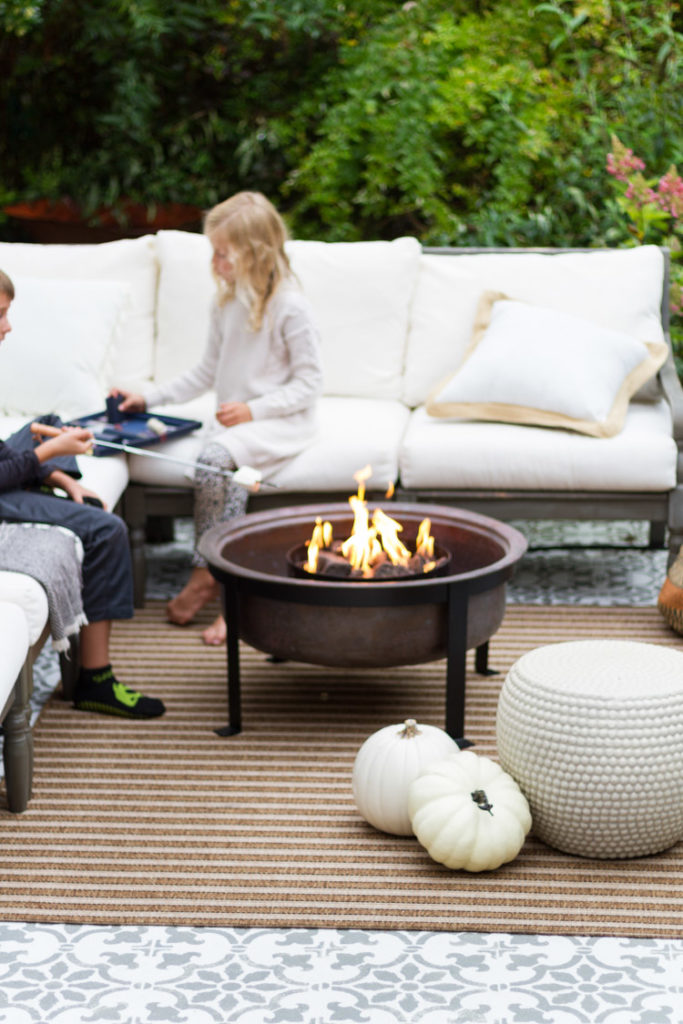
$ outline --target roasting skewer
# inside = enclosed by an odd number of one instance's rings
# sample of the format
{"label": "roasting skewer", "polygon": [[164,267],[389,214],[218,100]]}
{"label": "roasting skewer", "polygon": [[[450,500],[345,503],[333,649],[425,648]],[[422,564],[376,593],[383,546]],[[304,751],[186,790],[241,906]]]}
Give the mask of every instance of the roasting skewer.
{"label": "roasting skewer", "polygon": [[[165,460],[188,468],[205,470],[224,477],[231,478],[234,482],[248,490],[257,489],[261,487],[277,488],[279,485],[261,480],[260,471],[248,466],[243,466],[236,470],[226,470],[201,462],[182,459],[163,453],[150,451],[146,449],[124,443],[118,443],[106,441],[93,437],[92,446],[97,445],[130,454]],[[34,421],[30,428],[32,433],[52,437],[60,436],[62,429]]]}

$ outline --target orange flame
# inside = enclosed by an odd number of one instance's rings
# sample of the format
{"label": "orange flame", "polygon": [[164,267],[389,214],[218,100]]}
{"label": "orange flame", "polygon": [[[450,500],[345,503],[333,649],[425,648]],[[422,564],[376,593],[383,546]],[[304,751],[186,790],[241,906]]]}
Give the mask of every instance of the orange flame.
{"label": "orange flame", "polygon": [[[371,523],[365,497],[366,483],[372,474],[371,466],[367,465],[353,475],[359,490],[348,499],[354,514],[354,520],[350,536],[337,549],[349,562],[353,569],[365,576],[373,576],[373,566],[379,561],[389,559],[393,565],[408,566],[411,556],[410,551],[397,535],[403,530],[403,525],[378,508],[374,510]],[[317,517],[311,538],[307,543],[309,555],[303,569],[313,574],[317,571],[319,552],[332,547],[333,539],[332,524]],[[416,553],[427,561],[422,569],[426,572],[434,568],[434,538],[430,535],[431,525],[430,519],[424,519],[419,527],[416,543]],[[393,485],[389,486],[387,497],[393,496]]]}

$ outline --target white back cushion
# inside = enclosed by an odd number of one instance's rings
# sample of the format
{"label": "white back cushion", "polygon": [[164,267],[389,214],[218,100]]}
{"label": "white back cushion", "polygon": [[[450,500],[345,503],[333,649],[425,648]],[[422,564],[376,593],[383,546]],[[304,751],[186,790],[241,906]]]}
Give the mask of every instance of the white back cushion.
{"label": "white back cushion", "polygon": [[97,280],[127,282],[130,290],[130,309],[125,331],[117,341],[116,349],[112,354],[109,383],[133,390],[152,377],[155,327],[157,268],[154,236],[148,236],[90,245],[43,245],[27,243],[0,243],[0,268],[13,278],[17,275],[64,280]]}
{"label": "white back cushion", "polygon": [[388,399],[401,399],[403,363],[408,330],[408,314],[417,278],[421,247],[415,238],[400,238],[390,242],[382,241],[344,243],[327,243],[315,241],[295,241],[288,244],[288,251],[293,269],[313,307],[321,334],[325,395]]}
{"label": "white back cushion", "polygon": [[[314,241],[288,241],[287,252],[298,281],[313,307],[321,335],[326,394],[347,396],[398,399],[401,395],[403,360],[408,327],[408,312],[416,280],[421,248],[416,239],[403,238],[388,242],[327,243]],[[215,290],[210,270],[211,247],[204,235],[164,230],[157,235],[160,266],[157,349],[154,372],[156,381],[164,381],[192,366],[204,348],[208,331],[210,303]]]}
{"label": "white back cushion", "polygon": [[203,234],[178,231],[160,231],[157,235],[157,250],[159,262],[159,278],[157,320],[157,338],[153,374],[153,379],[159,383],[165,382],[193,366],[202,354],[208,337],[210,304],[215,293],[215,286],[210,267],[212,250],[208,240]]}
{"label": "white back cushion", "polygon": [[627,249],[574,253],[545,254],[525,253],[487,253],[475,255],[422,255],[407,345],[403,400],[411,406],[425,402],[430,391],[447,374],[458,368],[468,347],[478,302],[484,290],[502,291],[511,298],[583,317],[596,325],[621,331],[654,342],[663,340],[660,310],[664,265],[662,253],[655,245]]}
{"label": "white back cushion", "polygon": [[108,384],[107,361],[125,328],[130,294],[128,284],[113,281],[51,280],[14,276],[16,295],[10,310],[11,331],[0,346],[0,410],[6,415],[37,415],[55,412],[65,419],[92,413],[104,408]]}

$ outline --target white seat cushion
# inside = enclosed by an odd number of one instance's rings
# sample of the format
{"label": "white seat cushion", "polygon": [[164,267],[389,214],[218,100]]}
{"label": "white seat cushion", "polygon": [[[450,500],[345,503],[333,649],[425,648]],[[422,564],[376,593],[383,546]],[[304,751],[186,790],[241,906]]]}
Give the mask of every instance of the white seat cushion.
{"label": "white seat cushion", "polygon": [[[373,477],[368,486],[369,490],[386,488],[387,484],[397,479],[399,446],[409,415],[409,410],[400,402],[366,399],[329,398],[319,400],[319,437],[306,449],[268,478],[286,491],[339,491],[352,493],[357,489],[352,475],[369,463],[373,468]],[[131,478],[133,482],[190,488],[192,484],[192,474],[179,465],[139,455],[130,457],[129,466]],[[206,439],[204,431],[156,446],[151,450],[191,461],[196,460]],[[162,411],[171,415],[198,415],[202,410],[195,405],[164,407]],[[203,416],[205,423],[210,421],[214,400],[211,395]]]}
{"label": "white seat cushion", "polygon": [[114,454],[102,457],[78,456],[77,461],[80,470],[83,475],[80,483],[97,494],[109,510],[113,510],[125,490],[129,480],[129,471],[126,454]]}
{"label": "white seat cushion", "polygon": [[208,431],[213,424],[216,405],[216,395],[212,391],[187,403],[155,407],[153,412],[167,415],[199,420],[204,424],[203,428],[183,437],[153,445],[148,450],[152,455],[128,455],[128,468],[131,482],[164,486],[187,488],[192,486],[193,472],[191,468],[154,457],[164,454],[189,462],[195,462],[207,436]]}
{"label": "white seat cushion", "polygon": [[319,403],[319,434],[317,440],[269,478],[287,491],[332,492],[354,493],[357,487],[352,475],[369,463],[372,468],[372,475],[367,484],[368,491],[385,490],[388,484],[396,481],[398,473],[398,457],[400,444],[410,413],[403,403],[376,399],[323,397]]}
{"label": "white seat cushion", "polygon": [[664,492],[675,486],[677,450],[671,434],[672,427],[669,406],[661,400],[655,403],[631,402],[623,430],[612,438],[596,438],[556,429],[481,422],[437,420],[429,417],[423,406],[413,412],[401,446],[400,463],[400,481],[407,488],[438,489],[448,488],[473,489],[626,491]]}
{"label": "white seat cushion", "polygon": [[15,604],[0,600],[0,711],[11,692],[29,649],[28,625],[22,608]]}
{"label": "white seat cushion", "polygon": [[0,602],[10,602],[22,609],[27,627],[28,644],[32,646],[38,639],[42,633],[48,621],[48,602],[44,588],[32,577],[21,573],[0,570]]}

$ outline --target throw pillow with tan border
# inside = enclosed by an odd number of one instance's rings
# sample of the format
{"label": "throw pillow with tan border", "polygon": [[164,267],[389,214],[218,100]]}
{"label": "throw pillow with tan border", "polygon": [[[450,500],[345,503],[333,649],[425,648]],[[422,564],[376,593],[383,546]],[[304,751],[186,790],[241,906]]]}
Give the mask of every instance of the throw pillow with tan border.
{"label": "throw pillow with tan border", "polygon": [[460,418],[569,429],[596,437],[611,437],[621,430],[631,396],[665,363],[668,350],[665,342],[641,340],[627,333],[600,326],[571,314],[510,299],[502,293],[486,291],[479,302],[471,342],[459,369],[434,389],[426,404],[427,412],[434,417]]}

